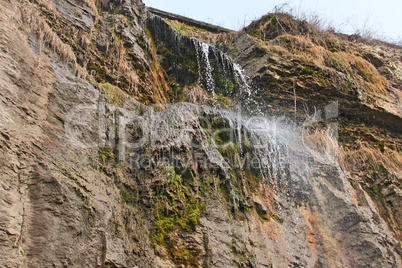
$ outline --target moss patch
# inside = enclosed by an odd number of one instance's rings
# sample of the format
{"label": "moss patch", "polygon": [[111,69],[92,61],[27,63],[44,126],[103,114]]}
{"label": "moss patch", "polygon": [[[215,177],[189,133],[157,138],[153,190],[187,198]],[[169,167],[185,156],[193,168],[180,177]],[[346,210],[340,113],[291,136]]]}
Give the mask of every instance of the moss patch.
{"label": "moss patch", "polygon": [[[154,204],[155,220],[151,240],[154,247],[158,245],[164,246],[168,251],[173,261],[178,265],[182,264],[189,265],[190,263],[188,259],[191,249],[187,248],[179,243],[175,233],[190,233],[194,232],[199,222],[199,219],[205,211],[205,206],[199,198],[193,193],[191,180],[184,180],[181,175],[177,174],[172,166],[166,165],[163,172],[166,179],[154,188]],[[192,253],[191,257],[196,257]]]}

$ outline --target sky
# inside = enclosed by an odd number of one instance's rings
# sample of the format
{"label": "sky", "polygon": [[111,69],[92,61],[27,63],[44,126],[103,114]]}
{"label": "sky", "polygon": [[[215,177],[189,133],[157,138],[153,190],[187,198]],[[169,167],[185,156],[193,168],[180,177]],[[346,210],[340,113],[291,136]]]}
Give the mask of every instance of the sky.
{"label": "sky", "polygon": [[271,11],[278,5],[284,4],[293,9],[296,14],[316,14],[326,22],[331,24],[334,28],[343,33],[352,34],[358,32],[363,33],[367,30],[379,37],[388,41],[402,41],[402,0],[290,0],[285,2],[276,0],[199,0],[142,0],[146,5],[152,7],[198,20],[204,21],[231,29],[237,30],[248,24],[252,21]]}

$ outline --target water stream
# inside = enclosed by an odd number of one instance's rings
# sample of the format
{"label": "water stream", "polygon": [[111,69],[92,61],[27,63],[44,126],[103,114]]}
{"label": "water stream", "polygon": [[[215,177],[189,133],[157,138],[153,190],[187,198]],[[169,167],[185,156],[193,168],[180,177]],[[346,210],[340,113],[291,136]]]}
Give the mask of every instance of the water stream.
{"label": "water stream", "polygon": [[252,87],[249,83],[244,71],[241,66],[233,61],[228,55],[218,48],[199,39],[183,35],[173,28],[161,18],[155,15],[153,19],[153,26],[155,38],[157,42],[170,48],[172,54],[170,59],[169,70],[171,69],[173,75],[181,82],[188,82],[186,77],[180,75],[189,71],[179,67],[181,65],[176,63],[180,63],[187,62],[186,66],[197,67],[198,78],[190,82],[197,82],[203,86],[207,91],[211,93],[214,99],[219,94],[232,98],[236,96],[240,100],[246,101],[252,97]]}

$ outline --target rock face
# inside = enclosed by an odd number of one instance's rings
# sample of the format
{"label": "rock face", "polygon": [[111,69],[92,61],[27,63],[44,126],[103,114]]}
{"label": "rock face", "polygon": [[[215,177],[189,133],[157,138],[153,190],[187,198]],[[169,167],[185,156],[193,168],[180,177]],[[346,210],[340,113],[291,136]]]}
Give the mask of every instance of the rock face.
{"label": "rock face", "polygon": [[[120,0],[16,1],[0,0],[0,252],[0,267],[367,267],[401,267],[401,118],[401,49],[380,44],[353,43],[338,36],[324,36],[325,44],[319,43],[317,33],[306,26],[281,15],[271,15],[247,27],[244,32],[209,32],[205,28],[155,17],[140,1]],[[282,33],[274,21],[285,20],[287,33]],[[333,132],[339,127],[339,145]]]}

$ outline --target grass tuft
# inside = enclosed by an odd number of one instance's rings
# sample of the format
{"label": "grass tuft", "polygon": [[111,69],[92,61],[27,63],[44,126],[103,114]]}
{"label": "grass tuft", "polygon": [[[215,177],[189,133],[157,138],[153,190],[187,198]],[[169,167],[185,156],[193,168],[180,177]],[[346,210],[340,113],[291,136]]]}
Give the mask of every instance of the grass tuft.
{"label": "grass tuft", "polygon": [[31,29],[35,32],[39,40],[44,43],[65,62],[70,62],[75,66],[77,62],[75,55],[70,46],[64,43],[56,33],[52,29],[45,20],[41,17],[39,12],[35,8],[32,4],[26,4],[22,9],[22,13],[24,22],[28,25],[30,25]]}

